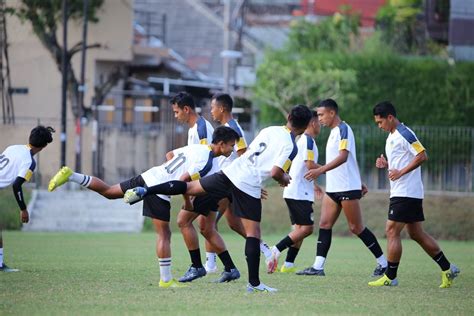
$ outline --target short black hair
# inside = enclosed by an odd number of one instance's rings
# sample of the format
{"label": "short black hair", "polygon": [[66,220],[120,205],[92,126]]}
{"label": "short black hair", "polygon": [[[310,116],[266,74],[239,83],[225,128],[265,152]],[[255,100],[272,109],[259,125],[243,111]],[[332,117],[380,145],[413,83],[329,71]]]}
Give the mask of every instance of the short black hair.
{"label": "short black hair", "polygon": [[312,117],[312,115],[311,111],[307,106],[303,105],[300,104],[293,107],[290,112],[288,120],[294,128],[306,128]]}
{"label": "short black hair", "polygon": [[51,127],[49,126],[47,127],[40,125],[31,130],[29,138],[29,144],[35,147],[42,148],[53,141],[52,134],[56,131]]}
{"label": "short black hair", "polygon": [[378,115],[382,118],[387,118],[389,114],[395,117],[396,117],[396,110],[392,103],[389,101],[385,101],[378,103],[373,109],[373,115],[376,116]]}
{"label": "short black hair", "polygon": [[176,104],[179,108],[183,109],[186,106],[188,106],[194,110],[195,108],[195,103],[193,98],[189,93],[185,92],[180,92],[170,99],[170,103],[171,105]]}
{"label": "short black hair", "polygon": [[335,111],[336,114],[338,114],[338,106],[335,100],[328,98],[330,99],[326,99],[320,102],[317,107],[323,107],[328,108]]}
{"label": "short black hair", "polygon": [[313,110],[311,110],[312,117],[313,118],[311,119],[318,118],[318,116],[317,111]]}
{"label": "short black hair", "polygon": [[226,143],[232,140],[238,141],[240,138],[239,134],[236,131],[229,127],[225,126],[219,126],[214,130],[212,138],[212,144],[216,144],[222,141]]}
{"label": "short black hair", "polygon": [[229,94],[225,93],[217,93],[213,95],[211,100],[216,100],[216,102],[220,105],[228,112],[232,112],[233,105],[233,101],[231,96]]}

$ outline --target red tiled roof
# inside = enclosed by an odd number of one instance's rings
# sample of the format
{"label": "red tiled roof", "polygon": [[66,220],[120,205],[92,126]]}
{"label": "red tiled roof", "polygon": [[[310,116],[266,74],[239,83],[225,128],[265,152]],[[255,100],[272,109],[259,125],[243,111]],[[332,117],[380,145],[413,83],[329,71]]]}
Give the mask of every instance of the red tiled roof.
{"label": "red tiled roof", "polygon": [[340,12],[340,7],[343,5],[348,5],[352,8],[352,12],[361,14],[361,22],[362,26],[367,27],[373,27],[375,23],[375,17],[380,7],[386,4],[387,0],[315,0],[315,8],[312,4],[313,1],[306,0],[302,0],[301,3],[303,8],[309,8],[306,10],[312,11],[313,14],[320,15],[332,15],[337,12]]}

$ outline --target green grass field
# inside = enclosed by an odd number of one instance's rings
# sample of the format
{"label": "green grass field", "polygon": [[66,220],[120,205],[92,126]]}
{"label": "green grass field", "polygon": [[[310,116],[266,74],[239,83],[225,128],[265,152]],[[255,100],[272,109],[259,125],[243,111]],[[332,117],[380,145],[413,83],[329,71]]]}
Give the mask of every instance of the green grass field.
{"label": "green grass field", "polygon": [[[247,271],[243,254],[244,240],[234,234],[225,234],[224,238],[236,264],[242,273],[242,279],[229,284],[212,284],[215,275],[202,278],[181,289],[158,289],[159,270],[154,251],[155,237],[153,233],[130,234],[91,234],[27,233],[8,231],[4,233],[6,263],[22,270],[18,273],[0,273],[0,315],[105,314],[212,315],[216,314],[277,315],[340,314],[474,315],[474,242],[442,241],[441,245],[447,256],[461,268],[461,274],[451,289],[439,289],[440,275],[438,266],[412,241],[404,240],[404,252],[399,273],[400,286],[392,288],[370,288],[366,286],[376,262],[357,238],[334,237],[326,268],[326,278],[309,277],[276,273],[272,275],[265,274],[263,260],[261,266],[261,278],[263,282],[279,289],[279,293],[245,293]],[[175,233],[173,237],[173,270],[175,278],[181,276],[187,268],[189,259],[180,235]],[[314,258],[315,236],[311,236],[304,244],[296,263],[301,268],[311,265]],[[283,235],[266,235],[265,240],[272,244],[278,241]],[[385,240],[380,240],[385,250]]]}

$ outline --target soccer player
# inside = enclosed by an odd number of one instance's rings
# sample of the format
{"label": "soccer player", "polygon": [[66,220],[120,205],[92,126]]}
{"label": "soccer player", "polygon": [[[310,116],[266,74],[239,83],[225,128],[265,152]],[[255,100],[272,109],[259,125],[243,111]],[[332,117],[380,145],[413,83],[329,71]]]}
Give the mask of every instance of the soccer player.
{"label": "soccer player", "polygon": [[248,292],[274,292],[278,290],[270,287],[260,282],[259,275],[259,267],[260,255],[259,246],[261,237],[260,226],[262,206],[261,201],[261,191],[263,182],[271,177],[282,186],[287,186],[290,181],[288,173],[291,163],[297,153],[297,149],[294,138],[304,132],[311,118],[311,112],[304,104],[293,107],[288,117],[286,126],[273,126],[263,129],[249,146],[246,152],[221,171],[200,180],[187,183],[178,181],[174,181],[148,188],[140,187],[127,191],[124,198],[125,202],[132,203],[150,194],[182,194],[199,195],[207,193],[220,199],[227,196],[230,191],[232,195],[232,205],[234,214],[241,218],[246,234],[245,252],[249,275],[249,283],[246,288]]}
{"label": "soccer player", "polygon": [[294,261],[305,238],[313,233],[313,211],[312,206],[315,196],[315,192],[318,199],[322,198],[323,193],[320,187],[303,177],[309,169],[317,168],[318,150],[314,138],[320,133],[320,126],[316,110],[312,112],[312,118],[307,127],[304,134],[300,137],[297,143],[298,152],[292,164],[289,174],[291,178],[290,184],[284,189],[283,196],[288,207],[291,222],[294,230],[290,233],[272,248],[274,263],[267,262],[267,271],[272,274],[278,265],[278,259],[281,253],[288,248],[288,251],[284,265],[283,264],[279,272],[288,273],[292,273],[296,272]]}
{"label": "soccer player", "polygon": [[[242,155],[247,149],[247,143],[244,136],[244,132],[238,122],[232,116],[233,102],[232,98],[229,94],[223,93],[216,93],[211,99],[211,114],[213,119],[221,124],[232,128],[239,134],[240,138],[235,147],[234,146],[234,151],[231,156],[219,158],[220,162],[220,167],[221,169],[230,164],[234,160]],[[235,216],[232,211],[232,209],[229,205],[229,199],[222,199],[219,204],[219,212],[216,221],[216,226],[222,216],[225,216],[228,224],[230,228],[239,234],[244,238],[246,238],[245,230],[239,217]],[[267,261],[271,260],[272,254],[268,245],[264,241],[260,241],[260,249]],[[207,242],[206,240],[206,249],[210,249]]]}
{"label": "soccer player", "polygon": [[377,280],[369,282],[369,286],[398,286],[397,272],[402,252],[400,233],[405,226],[410,237],[420,245],[424,250],[441,268],[441,283],[440,288],[447,288],[451,286],[454,278],[460,273],[459,269],[446,258],[435,239],[423,230],[422,224],[424,217],[422,202],[424,195],[423,185],[421,175],[421,164],[428,159],[425,149],[416,136],[414,132],[398,120],[395,108],[390,102],[386,101],[376,105],[373,110],[374,119],[379,128],[389,133],[386,141],[385,150],[388,160],[382,155],[376,159],[376,167],[382,169],[388,168],[388,177],[390,181],[390,202],[386,227],[386,233],[388,241],[388,267],[383,276]]}
{"label": "soccer player", "polygon": [[383,274],[387,265],[387,261],[375,236],[363,223],[359,200],[367,191],[366,186],[362,185],[356,158],[356,150],[354,136],[350,126],[339,118],[337,103],[331,99],[325,99],[317,107],[317,112],[320,124],[332,128],[326,146],[326,164],[316,169],[309,170],[305,175],[306,180],[315,179],[320,175],[326,172],[326,192],[322,201],[316,257],[313,266],[296,273],[300,275],[307,275],[324,276],[324,266],[331,243],[332,235],[332,228],[343,209],[351,232],[359,237],[377,260],[377,265],[372,275],[378,276]]}
{"label": "soccer player", "polygon": [[[212,138],[213,128],[210,122],[200,115],[195,112],[195,103],[193,98],[188,92],[180,92],[170,100],[175,117],[178,122],[189,125],[187,145],[196,144],[207,144],[211,142]],[[215,224],[216,212],[211,212],[206,216],[199,216],[198,220],[201,233],[205,235],[215,234]],[[213,251],[206,251],[206,264],[205,268],[207,273],[217,273],[217,254]],[[184,237],[188,228],[191,235],[194,228],[192,225],[192,221],[185,221],[181,220],[181,225],[187,225],[182,227],[181,231]],[[194,253],[199,252],[199,243],[197,240],[197,249],[193,249]],[[206,249],[210,249],[210,246],[206,245]],[[178,214],[178,220],[180,218]]]}
{"label": "soccer player", "polygon": [[[20,210],[20,218],[23,223],[29,222],[29,214],[23,196],[22,186],[25,181],[30,181],[36,166],[36,162],[34,156],[46,147],[53,140],[52,133],[56,131],[51,127],[46,127],[39,125],[31,130],[29,137],[29,141],[28,145],[12,145],[6,148],[4,152],[0,155],[0,189],[12,185],[14,195]],[[8,267],[3,260],[3,250],[2,227],[0,223],[0,272],[16,272],[20,270]]]}
{"label": "soccer player", "polygon": [[[94,191],[109,199],[117,199],[123,197],[126,190],[139,186],[151,186],[173,180],[191,181],[203,177],[211,170],[214,157],[230,155],[238,137],[232,129],[225,127],[220,127],[214,131],[212,144],[208,145],[195,144],[179,148],[174,150],[172,159],[161,165],[150,169],[139,175],[121,183],[110,186],[99,178],[73,172],[69,167],[63,167],[51,180],[48,187],[48,191],[52,191],[69,181],[77,183],[84,187]],[[156,251],[160,267],[160,278],[159,287],[166,288],[183,286],[171,277],[171,250],[170,243],[171,233],[169,225],[170,217],[170,197],[165,195],[149,195],[144,199],[143,208],[143,215],[151,218],[157,234]]]}

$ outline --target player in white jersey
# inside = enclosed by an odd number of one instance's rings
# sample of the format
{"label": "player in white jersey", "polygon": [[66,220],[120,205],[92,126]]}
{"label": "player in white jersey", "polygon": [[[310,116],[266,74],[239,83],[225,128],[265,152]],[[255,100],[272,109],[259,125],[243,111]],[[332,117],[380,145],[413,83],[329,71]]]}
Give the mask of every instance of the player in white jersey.
{"label": "player in white jersey", "polygon": [[[240,138],[234,147],[234,151],[230,157],[220,157],[220,169],[221,169],[228,165],[237,158],[244,154],[247,149],[247,143],[245,139],[243,130],[237,121],[233,117],[232,113],[233,105],[232,97],[228,94],[224,93],[216,93],[211,99],[211,115],[214,120],[233,129],[239,134]],[[245,230],[239,217],[234,215],[229,204],[229,199],[224,199],[219,202],[219,210],[216,222],[216,226],[222,216],[225,216],[229,227],[244,238],[246,238]],[[260,241],[260,249],[267,261],[271,260],[272,254],[268,245],[264,241]],[[209,266],[210,262],[209,259],[206,263],[206,269],[208,272],[212,266]],[[211,252],[207,242],[206,243],[206,251]]]}
{"label": "player in white jersey", "polygon": [[[28,145],[12,145],[6,148],[0,156],[0,188],[4,188],[8,186],[12,185],[14,195],[20,210],[20,218],[23,223],[29,222],[29,214],[24,200],[22,188],[23,183],[30,180],[36,167],[36,163],[34,156],[47,146],[53,140],[52,133],[56,131],[51,127],[45,127],[40,125],[32,129],[30,133]],[[20,270],[10,268],[3,262],[3,242],[2,235],[3,223],[0,223],[0,272],[16,272]]]}
{"label": "player in white jersey", "polygon": [[[126,190],[138,186],[151,186],[173,180],[191,181],[205,176],[212,168],[213,159],[222,155],[227,156],[231,154],[237,138],[235,131],[225,127],[221,127],[214,132],[213,140],[210,145],[193,144],[174,150],[172,158],[162,165],[152,168],[139,175],[121,183],[110,186],[102,180],[96,177],[75,173],[69,167],[63,167],[51,180],[48,187],[48,191],[52,191],[69,181],[77,183],[84,187],[94,191],[109,199],[115,199],[123,197]],[[171,277],[171,250],[170,243],[171,233],[169,225],[170,217],[170,196],[164,195],[148,195],[143,204],[143,215],[151,218],[157,234],[156,252],[159,260],[160,268],[160,279],[159,286],[165,288],[183,286]]]}
{"label": "player in white jersey", "polygon": [[324,266],[331,243],[332,235],[332,228],[343,209],[351,232],[359,237],[377,260],[377,265],[372,276],[382,276],[387,266],[387,261],[375,236],[363,223],[359,200],[367,191],[366,186],[362,185],[356,158],[356,150],[354,136],[350,126],[339,118],[337,103],[331,99],[325,99],[318,105],[317,110],[319,120],[322,125],[332,128],[326,146],[326,165],[308,171],[304,177],[309,180],[314,179],[326,172],[326,193],[323,197],[319,225],[319,235],[317,245],[317,252],[314,265],[304,270],[296,273],[300,275],[309,275],[324,276]]}
{"label": "player in white jersey", "polygon": [[376,105],[373,110],[374,119],[379,128],[389,133],[386,142],[385,149],[388,160],[382,154],[376,161],[376,167],[382,169],[388,168],[388,177],[390,181],[390,202],[386,226],[388,267],[384,275],[379,279],[368,284],[372,286],[394,286],[399,284],[396,278],[402,251],[402,247],[400,233],[406,225],[409,236],[419,244],[425,251],[440,266],[442,279],[440,288],[447,288],[451,286],[454,278],[460,273],[459,269],[448,261],[435,239],[423,230],[422,223],[424,219],[422,202],[424,195],[421,174],[421,164],[427,160],[426,150],[417,138],[414,132],[398,120],[395,108],[390,102],[385,101]]}
{"label": "player in white jersey", "polygon": [[291,223],[293,226],[293,231],[272,247],[274,264],[267,263],[268,272],[272,273],[276,270],[281,252],[288,248],[288,251],[284,265],[283,264],[279,272],[288,273],[292,273],[296,272],[294,261],[305,238],[313,233],[314,222],[312,205],[315,198],[315,192],[318,199],[322,198],[323,193],[320,187],[313,182],[304,178],[305,173],[309,170],[317,167],[318,151],[314,138],[320,133],[320,126],[316,111],[312,111],[313,116],[304,134],[302,134],[297,142],[298,152],[292,164],[289,174],[291,178],[290,184],[284,189],[283,196],[288,207]]}
{"label": "player in white jersey", "polygon": [[189,126],[188,135],[188,145],[195,144],[207,144],[211,143],[212,139],[213,128],[209,121],[208,121],[195,112],[195,104],[191,95],[185,92],[181,92],[169,100],[175,117],[178,122],[186,124]]}
{"label": "player in white jersey", "polygon": [[260,229],[261,213],[262,209],[261,200],[261,191],[263,183],[268,179],[272,178],[282,186],[288,186],[290,179],[288,173],[291,163],[297,153],[294,137],[303,133],[311,118],[311,111],[305,106],[300,105],[293,107],[288,117],[286,126],[274,126],[263,129],[249,146],[248,150],[221,171],[200,180],[187,183],[173,183],[173,187],[166,183],[149,188],[138,187],[127,191],[124,198],[125,202],[132,203],[150,194],[180,194],[201,195],[206,193],[219,199],[227,196],[231,191],[232,199],[232,205],[234,214],[240,217],[246,232],[245,256],[247,260],[249,280],[246,291],[253,292],[273,292],[278,291],[260,282],[259,273],[260,252],[259,247],[261,234]]}
{"label": "player in white jersey", "polygon": [[[187,124],[189,126],[188,135],[188,145],[195,144],[206,144],[211,142],[212,138],[213,128],[209,121],[195,112],[195,105],[193,97],[188,93],[184,92],[180,92],[170,100],[175,117],[178,122]],[[199,245],[199,241],[192,223],[194,220],[192,214],[188,214],[184,208],[178,215],[178,223],[184,238],[188,235],[188,240],[187,244],[194,249],[189,249],[191,258],[195,266],[199,267],[200,254],[198,259],[196,254],[200,253]],[[206,216],[199,216],[198,221],[200,230],[203,236],[215,235],[216,231],[215,221],[217,214],[217,210],[214,210]],[[217,273],[217,253],[213,251],[206,251],[206,273]],[[192,273],[188,270],[191,282],[197,273]],[[206,250],[211,248],[206,242]],[[191,240],[195,238],[198,240],[191,242]],[[204,274],[200,272],[200,277]],[[221,161],[222,157],[218,160]]]}

